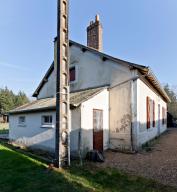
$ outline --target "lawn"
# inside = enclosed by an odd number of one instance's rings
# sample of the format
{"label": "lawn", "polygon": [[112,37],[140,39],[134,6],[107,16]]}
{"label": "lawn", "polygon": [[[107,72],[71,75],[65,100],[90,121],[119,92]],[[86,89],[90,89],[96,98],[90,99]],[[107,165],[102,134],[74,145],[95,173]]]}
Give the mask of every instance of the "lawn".
{"label": "lawn", "polygon": [[118,171],[111,169],[100,169],[96,168],[92,165],[86,165],[85,168],[80,167],[75,164],[70,169],[57,171],[49,170],[46,164],[14,151],[6,147],[0,143],[0,192],[61,192],[77,192],[86,191],[93,192],[91,191],[118,192],[173,192],[177,191],[173,188],[164,186],[157,183],[153,181],[144,179],[139,177],[129,176]]}
{"label": "lawn", "polygon": [[0,123],[0,134],[8,134],[9,132],[9,124],[7,123]]}

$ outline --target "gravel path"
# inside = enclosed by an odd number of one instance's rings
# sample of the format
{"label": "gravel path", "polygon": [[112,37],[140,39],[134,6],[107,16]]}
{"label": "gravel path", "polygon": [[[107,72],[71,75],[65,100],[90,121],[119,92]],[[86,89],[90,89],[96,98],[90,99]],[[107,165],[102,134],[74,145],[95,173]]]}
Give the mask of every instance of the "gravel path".
{"label": "gravel path", "polygon": [[153,179],[167,185],[169,185],[177,187],[177,129],[169,129],[165,134],[161,136],[151,152],[143,152],[136,154],[126,154],[114,152],[109,151],[105,153],[106,159],[105,163],[99,165],[99,166],[104,167],[110,167],[117,168],[126,172]]}

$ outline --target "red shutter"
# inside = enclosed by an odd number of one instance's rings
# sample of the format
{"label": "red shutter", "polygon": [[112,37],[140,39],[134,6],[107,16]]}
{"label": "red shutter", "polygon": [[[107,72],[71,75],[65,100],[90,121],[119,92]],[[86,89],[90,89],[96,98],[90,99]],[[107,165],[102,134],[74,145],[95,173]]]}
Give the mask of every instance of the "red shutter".
{"label": "red shutter", "polygon": [[165,122],[165,109],[166,108],[162,107],[162,123],[164,126]]}
{"label": "red shutter", "polygon": [[77,80],[76,79],[76,72],[75,67],[71,67],[73,68],[70,68],[70,82]]}
{"label": "red shutter", "polygon": [[150,127],[150,99],[148,96],[146,101],[147,111],[147,129],[151,128]]}
{"label": "red shutter", "polygon": [[153,127],[157,126],[156,125],[155,114],[155,101],[153,101]]}
{"label": "red shutter", "polygon": [[162,126],[164,123],[163,116],[164,118],[163,114],[164,116],[163,111],[163,106],[162,108]]}
{"label": "red shutter", "polygon": [[164,116],[165,120],[165,124],[167,124],[167,109],[165,107],[165,112]]}

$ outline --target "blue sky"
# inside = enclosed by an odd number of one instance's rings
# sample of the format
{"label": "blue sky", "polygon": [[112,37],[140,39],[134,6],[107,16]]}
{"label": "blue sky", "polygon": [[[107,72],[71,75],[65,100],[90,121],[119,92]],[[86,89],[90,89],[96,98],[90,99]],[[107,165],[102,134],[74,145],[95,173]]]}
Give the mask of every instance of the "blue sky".
{"label": "blue sky", "polygon": [[[174,86],[177,85],[177,20],[177,0],[70,0],[70,39],[86,45],[86,28],[90,21],[99,13],[104,29],[104,52],[122,59],[144,65],[150,66],[154,71],[161,83],[168,83]],[[15,92],[22,90],[26,92],[29,97],[32,94],[53,60],[53,40],[56,35],[56,8],[57,0],[0,0],[0,87],[7,86]]]}

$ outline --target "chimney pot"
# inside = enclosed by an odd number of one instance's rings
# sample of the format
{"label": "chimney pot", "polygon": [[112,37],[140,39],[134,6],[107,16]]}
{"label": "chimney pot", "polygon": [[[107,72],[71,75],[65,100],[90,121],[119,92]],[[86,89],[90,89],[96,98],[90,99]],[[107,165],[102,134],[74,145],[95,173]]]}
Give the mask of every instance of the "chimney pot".
{"label": "chimney pot", "polygon": [[87,28],[87,46],[95,49],[99,51],[102,51],[103,42],[102,41],[102,32],[103,34],[102,24],[100,23],[100,19],[99,15],[96,15],[95,17],[95,21],[91,21],[89,26]]}
{"label": "chimney pot", "polygon": [[97,14],[95,18],[95,22],[96,20],[98,22],[100,19],[99,15]]}

